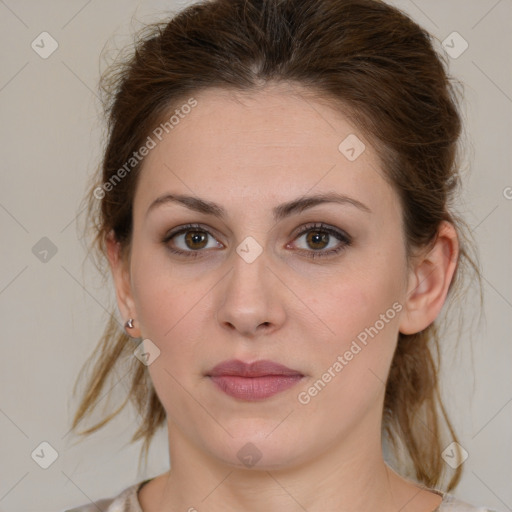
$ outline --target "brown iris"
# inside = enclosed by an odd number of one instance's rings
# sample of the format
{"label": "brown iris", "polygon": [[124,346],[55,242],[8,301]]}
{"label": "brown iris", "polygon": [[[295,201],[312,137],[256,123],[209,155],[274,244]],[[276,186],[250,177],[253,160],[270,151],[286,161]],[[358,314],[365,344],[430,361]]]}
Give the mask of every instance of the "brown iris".
{"label": "brown iris", "polygon": [[[327,244],[328,246],[328,240],[329,234],[321,231],[310,231],[307,235],[306,240],[307,238],[307,243],[313,248],[319,249],[323,249]],[[315,244],[319,244],[325,243],[326,244],[321,247],[314,247]]]}
{"label": "brown iris", "polygon": [[[203,231],[188,231],[185,236],[185,241],[187,245],[190,249],[202,249],[207,243],[207,234]],[[193,247],[193,245],[202,241],[204,244],[199,247]]]}

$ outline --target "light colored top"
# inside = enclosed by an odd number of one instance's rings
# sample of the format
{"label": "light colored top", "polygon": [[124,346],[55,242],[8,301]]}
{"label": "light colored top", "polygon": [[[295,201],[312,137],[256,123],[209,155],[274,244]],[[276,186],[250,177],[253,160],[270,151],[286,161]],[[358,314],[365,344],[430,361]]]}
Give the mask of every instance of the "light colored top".
{"label": "light colored top", "polygon": [[[125,489],[117,496],[113,498],[102,499],[94,503],[84,505],[64,511],[68,512],[143,512],[138,497],[138,493],[141,488],[152,479],[149,479],[133,485]],[[488,508],[474,506],[459,500],[452,495],[438,490],[428,488],[428,490],[437,494],[443,497],[441,504],[432,512],[497,512]]]}

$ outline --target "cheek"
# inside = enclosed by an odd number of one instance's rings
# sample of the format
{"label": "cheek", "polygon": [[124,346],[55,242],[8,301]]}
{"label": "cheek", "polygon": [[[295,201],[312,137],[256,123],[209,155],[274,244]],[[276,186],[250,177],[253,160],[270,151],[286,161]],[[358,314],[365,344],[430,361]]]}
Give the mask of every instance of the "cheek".
{"label": "cheek", "polygon": [[[186,280],[168,264],[156,264],[156,259],[152,262],[147,258],[138,260],[134,259],[134,270],[132,275],[133,293],[142,336],[151,340],[160,349],[160,354],[148,368],[155,390],[169,417],[174,418],[178,415],[197,414],[189,394],[183,391],[183,384],[193,393],[190,383],[196,384],[203,368],[198,357],[199,349],[200,331],[205,329],[199,324],[206,317],[204,292],[210,288],[203,282]],[[137,261],[145,261],[144,265],[136,265]]]}
{"label": "cheek", "polygon": [[339,374],[345,375],[337,381],[346,380],[350,382],[349,386],[372,386],[372,382],[367,381],[371,369],[378,378],[385,379],[396,346],[400,313],[402,309],[403,293],[404,262],[400,253],[390,251],[371,251],[369,257],[361,257],[337,276],[325,281],[325,286],[316,288],[310,293],[311,307],[329,328],[324,337],[326,341],[322,346],[321,364],[316,367],[319,372],[327,371],[337,360],[338,356],[344,356],[343,370]]}
{"label": "cheek", "polygon": [[134,297],[143,335],[150,338],[158,345],[165,346],[166,350],[171,350],[173,345],[178,343],[181,347],[195,338],[195,331],[199,326],[196,321],[203,317],[201,313],[204,307],[203,298],[208,287],[181,281],[177,278],[156,276],[149,276],[134,283]]}
{"label": "cheek", "polygon": [[353,268],[346,272],[342,272],[337,276],[333,275],[318,286],[311,287],[305,296],[310,307],[329,328],[327,332],[327,339],[346,341],[353,338],[367,327],[372,326],[386,311],[390,310],[386,318],[386,325],[396,324],[396,306],[394,310],[392,305],[402,299],[401,276],[394,272],[389,264],[385,270],[380,270],[375,261],[372,266],[361,269]]}
{"label": "cheek", "polygon": [[144,253],[141,251],[132,255],[132,282],[134,299],[142,336],[149,339],[158,346],[161,352],[161,361],[177,377],[186,367],[201,370],[197,366],[197,354],[201,340],[205,339],[204,333],[211,332],[212,312],[214,294],[208,291],[213,289],[218,278],[215,273],[207,273],[200,276],[188,269],[185,273],[180,265],[175,265],[158,251]]}
{"label": "cheek", "polygon": [[179,278],[178,269],[169,264],[162,255],[162,251],[148,249],[134,244],[134,250],[132,254],[132,290],[139,322],[143,336],[149,338],[159,346],[168,337],[172,336],[180,320],[185,316],[189,306],[191,291],[190,286],[186,286]]}
{"label": "cheek", "polygon": [[316,354],[315,372],[304,386],[299,389],[299,403],[307,403],[307,411],[313,416],[324,417],[326,413],[335,424],[340,425],[357,422],[360,417],[379,403],[385,390],[385,384],[396,344],[398,329],[398,311],[400,305],[395,291],[390,283],[385,279],[380,282],[365,283],[364,287],[360,281],[346,281],[337,287],[335,292],[315,300],[320,304],[324,299],[323,320],[336,335],[329,334],[325,339],[332,342],[317,343],[315,347],[309,347],[310,352]]}

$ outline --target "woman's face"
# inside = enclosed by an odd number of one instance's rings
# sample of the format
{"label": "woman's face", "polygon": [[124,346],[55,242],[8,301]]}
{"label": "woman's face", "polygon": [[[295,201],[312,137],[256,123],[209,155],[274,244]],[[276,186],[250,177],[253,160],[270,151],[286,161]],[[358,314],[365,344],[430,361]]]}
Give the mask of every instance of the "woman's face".
{"label": "woman's face", "polygon": [[[160,354],[148,367],[154,386],[167,414],[172,453],[185,445],[230,465],[275,468],[297,464],[345,446],[356,452],[380,450],[380,422],[385,383],[399,333],[402,303],[407,291],[406,257],[398,196],[383,177],[380,163],[372,146],[342,115],[317,102],[294,94],[289,87],[280,86],[242,97],[213,88],[195,96],[198,104],[158,141],[146,157],[136,190],[129,281],[131,311],[143,336],[159,349]],[[212,378],[211,371],[218,363],[235,359],[248,363],[260,360],[272,361],[296,371],[298,376]],[[347,200],[312,203],[303,207],[287,207],[319,194],[338,194]],[[185,202],[155,200],[169,194],[191,197]],[[188,223],[200,225],[172,236]],[[209,204],[211,211],[197,207],[201,201]]]}

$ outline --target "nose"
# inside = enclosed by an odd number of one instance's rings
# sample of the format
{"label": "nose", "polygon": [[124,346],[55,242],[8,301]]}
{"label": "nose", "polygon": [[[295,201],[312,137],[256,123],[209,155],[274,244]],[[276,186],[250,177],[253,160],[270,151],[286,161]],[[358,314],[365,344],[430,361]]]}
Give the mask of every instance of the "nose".
{"label": "nose", "polygon": [[224,280],[224,286],[219,288],[219,306],[217,310],[217,319],[223,329],[227,329],[232,333],[236,332],[245,337],[253,339],[261,334],[268,334],[278,329],[283,325],[286,316],[284,287],[281,281],[275,276],[276,270],[271,269],[265,250],[252,262],[248,262],[238,255],[234,254],[233,267]]}

